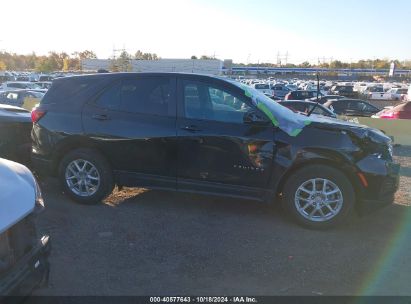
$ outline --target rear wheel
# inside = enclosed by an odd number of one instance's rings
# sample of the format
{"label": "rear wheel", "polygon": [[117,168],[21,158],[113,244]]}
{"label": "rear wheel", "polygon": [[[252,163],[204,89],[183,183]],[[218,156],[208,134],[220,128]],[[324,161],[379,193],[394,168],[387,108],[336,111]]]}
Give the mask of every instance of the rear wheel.
{"label": "rear wheel", "polygon": [[335,168],[323,165],[310,165],[299,170],[289,177],[285,184],[282,204],[287,213],[298,223],[309,228],[322,229],[337,225],[345,220],[352,211],[354,206],[355,196],[352,185],[343,173]]}
{"label": "rear wheel", "polygon": [[94,204],[99,202],[108,196],[112,191],[114,187],[113,175],[109,164],[103,156],[95,150],[89,149],[76,149],[65,155],[60,163],[59,170],[59,176],[60,182],[66,194],[76,201],[83,204]]}

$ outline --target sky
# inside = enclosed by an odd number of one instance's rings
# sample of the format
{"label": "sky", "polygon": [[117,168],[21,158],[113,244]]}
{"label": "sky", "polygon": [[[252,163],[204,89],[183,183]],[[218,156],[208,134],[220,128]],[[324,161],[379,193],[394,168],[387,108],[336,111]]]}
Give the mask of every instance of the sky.
{"label": "sky", "polygon": [[293,63],[339,60],[348,62],[363,59],[383,58],[404,60],[411,59],[411,0],[255,0],[151,0],[147,1],[131,0],[102,0],[98,1],[82,0],[16,0],[2,2],[2,30],[0,34],[0,50],[24,54],[32,53],[43,54],[53,51],[70,53],[87,49],[95,52],[99,58],[107,58],[113,55],[113,50],[125,49],[132,54],[139,50],[156,53],[163,58],[188,58],[192,56],[208,55],[221,59],[232,59],[238,63],[277,62],[277,58]]}

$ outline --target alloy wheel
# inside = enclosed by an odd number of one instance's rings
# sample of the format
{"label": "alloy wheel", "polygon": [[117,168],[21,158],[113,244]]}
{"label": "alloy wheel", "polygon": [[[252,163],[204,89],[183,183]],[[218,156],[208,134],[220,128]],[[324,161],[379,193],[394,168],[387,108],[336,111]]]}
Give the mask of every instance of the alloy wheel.
{"label": "alloy wheel", "polygon": [[295,206],[299,214],[310,221],[319,222],[323,222],[328,221],[338,215],[342,208],[344,201],[342,192],[338,186],[330,180],[322,178],[315,178],[306,181],[300,185],[295,194]]}
{"label": "alloy wheel", "polygon": [[66,168],[65,173],[65,178],[67,185],[71,191],[75,194],[79,196],[85,197],[89,197],[93,195],[98,191],[100,184],[100,175],[96,167],[90,162],[86,160],[80,159],[76,159],[69,163]]}

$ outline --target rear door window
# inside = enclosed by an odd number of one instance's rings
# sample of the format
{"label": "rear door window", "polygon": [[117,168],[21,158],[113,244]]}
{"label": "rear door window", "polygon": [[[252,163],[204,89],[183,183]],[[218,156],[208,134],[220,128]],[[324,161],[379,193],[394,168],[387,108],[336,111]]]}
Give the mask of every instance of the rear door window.
{"label": "rear door window", "polygon": [[127,112],[136,113],[158,115],[169,115],[169,103],[172,93],[170,79],[169,77],[148,77],[146,78],[131,78],[120,80],[109,87],[96,99],[95,104],[102,108]]}
{"label": "rear door window", "polygon": [[100,95],[96,101],[96,103],[99,107],[111,110],[119,110],[120,106],[121,98],[121,82],[118,82],[113,85],[107,89]]}
{"label": "rear door window", "polygon": [[172,90],[171,81],[171,77],[148,77],[146,78],[132,78],[123,80],[121,86],[121,101],[120,110],[128,112],[145,114],[149,114],[167,116],[169,112],[169,106]]}

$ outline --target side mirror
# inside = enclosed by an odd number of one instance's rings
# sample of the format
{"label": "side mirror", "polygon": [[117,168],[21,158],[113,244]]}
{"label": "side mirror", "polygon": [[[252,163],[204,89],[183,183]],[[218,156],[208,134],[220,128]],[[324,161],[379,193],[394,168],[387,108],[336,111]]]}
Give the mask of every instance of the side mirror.
{"label": "side mirror", "polygon": [[246,124],[257,125],[261,126],[265,126],[269,124],[270,122],[268,118],[264,115],[262,113],[258,112],[255,110],[251,110],[247,112],[246,112],[243,117],[243,122]]}

